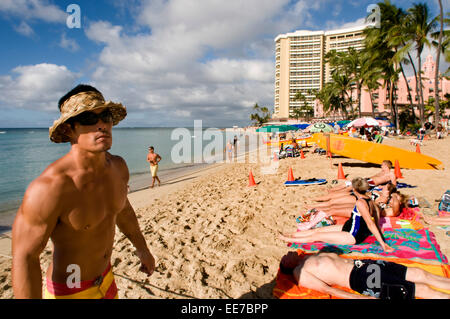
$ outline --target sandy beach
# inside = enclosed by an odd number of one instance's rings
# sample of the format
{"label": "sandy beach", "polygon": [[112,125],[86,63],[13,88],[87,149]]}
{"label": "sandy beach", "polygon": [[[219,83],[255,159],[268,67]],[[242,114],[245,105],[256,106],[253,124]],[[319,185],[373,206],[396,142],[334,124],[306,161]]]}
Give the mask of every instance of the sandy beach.
{"label": "sandy beach", "polygon": [[[338,163],[342,163],[347,178],[371,176],[379,171],[379,166],[347,158],[335,158],[331,161],[324,156],[313,153],[310,147],[305,159],[291,158],[280,160],[278,168],[274,174],[263,174],[261,168],[265,164],[247,163],[215,164],[180,177],[160,187],[141,190],[128,195],[135,210],[143,233],[152,252],[157,260],[156,272],[150,278],[139,272],[139,261],[130,242],[118,231],[111,260],[119,292],[119,298],[272,298],[272,294],[280,259],[290,249],[277,237],[280,231],[293,230],[299,213],[305,211],[305,206],[312,203],[311,198],[320,195],[331,186],[331,181],[337,178]],[[432,170],[402,170],[402,182],[418,186],[417,188],[401,189],[402,193],[424,198],[433,206],[422,210],[426,215],[436,215],[438,201],[448,188],[450,164],[450,137],[442,140],[426,140],[421,148],[421,152],[441,160],[446,169],[442,171]],[[0,298],[12,298],[10,234],[5,232],[0,239]],[[283,185],[287,178],[289,167],[293,169],[295,178],[326,178],[328,183],[323,185],[287,188]],[[444,230],[431,226],[443,253],[450,257],[450,238]],[[383,143],[414,151],[416,147],[409,145],[409,139],[386,139]],[[51,250],[50,243],[41,256],[41,267],[44,272],[50,262]],[[248,188],[248,174],[252,170],[257,186]]]}

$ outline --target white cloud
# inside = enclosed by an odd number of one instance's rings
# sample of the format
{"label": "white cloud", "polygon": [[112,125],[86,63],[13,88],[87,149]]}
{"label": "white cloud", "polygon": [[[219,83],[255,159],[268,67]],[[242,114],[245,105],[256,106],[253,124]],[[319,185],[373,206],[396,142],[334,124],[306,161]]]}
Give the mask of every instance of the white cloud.
{"label": "white cloud", "polygon": [[47,0],[0,0],[0,12],[2,12],[25,19],[30,20],[42,20],[48,22],[65,22],[66,20],[67,14],[57,6],[49,3]]}
{"label": "white cloud", "polygon": [[26,22],[22,21],[19,25],[14,28],[17,32],[25,36],[29,37],[35,34],[33,30]]}
{"label": "white cloud", "polygon": [[79,75],[70,71],[64,66],[42,63],[42,64],[19,66],[12,70],[10,75],[0,76],[0,104],[4,107],[11,107],[35,110],[50,111],[57,111],[57,100],[74,86]]}
{"label": "white cloud", "polygon": [[187,125],[194,119],[212,117],[220,119],[239,117],[243,120],[249,120],[250,107],[256,102],[263,105],[273,106],[274,74],[274,39],[278,34],[293,31],[300,26],[312,26],[311,10],[317,9],[322,0],[312,5],[306,0],[294,2],[287,0],[274,1],[270,0],[227,1],[211,0],[204,1],[192,0],[150,1],[144,0],[136,14],[136,21],[141,33],[130,35],[123,27],[104,21],[93,22],[85,30],[88,38],[105,46],[99,57],[98,65],[92,75],[93,84],[97,86],[108,99],[119,100],[126,104],[131,112],[151,110],[152,117],[146,119],[146,124],[156,124],[160,121],[183,121]]}
{"label": "white cloud", "polygon": [[79,46],[77,42],[73,39],[67,38],[66,34],[64,32],[61,37],[61,42],[60,40],[59,46],[72,52],[75,52],[79,50]]}

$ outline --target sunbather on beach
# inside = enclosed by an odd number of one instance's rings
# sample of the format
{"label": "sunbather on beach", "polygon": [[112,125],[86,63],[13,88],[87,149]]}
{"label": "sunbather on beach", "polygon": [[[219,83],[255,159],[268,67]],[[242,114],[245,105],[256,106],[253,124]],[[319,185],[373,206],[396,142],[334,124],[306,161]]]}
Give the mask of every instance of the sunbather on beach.
{"label": "sunbather on beach", "polygon": [[[381,165],[381,171],[373,176],[366,179],[371,187],[373,187],[386,184],[390,182],[395,186],[397,185],[397,180],[395,174],[392,170],[392,162],[389,160],[384,160]],[[328,190],[329,194],[316,198],[315,201],[326,201],[332,199],[331,194],[338,192],[343,193],[347,193],[352,191],[352,186],[350,182],[346,182],[345,184],[340,186],[334,187]]]}
{"label": "sunbather on beach", "polygon": [[42,298],[42,282],[40,256],[50,238],[53,244],[53,255],[52,262],[47,270],[45,298],[84,299],[112,299],[118,296],[110,261],[113,248],[116,225],[132,243],[141,262],[141,270],[151,276],[155,268],[155,261],[140,230],[136,215],[127,197],[127,188],[129,173],[126,163],[121,157],[112,155],[108,151],[112,145],[112,126],[117,124],[128,114],[122,104],[105,101],[101,93],[91,86],[79,85],[59,100],[61,116],[50,129],[50,138],[53,142],[60,143],[71,142],[71,149],[67,154],[51,164],[38,178],[31,182],[26,191],[12,228],[12,282],[15,298]]}
{"label": "sunbather on beach", "polygon": [[[279,238],[285,241],[299,243],[309,243],[318,241],[333,244],[352,245],[361,243],[369,236],[373,234],[381,246],[383,250],[389,252],[394,250],[386,244],[381,233],[378,223],[379,217],[378,212],[373,201],[365,194],[369,188],[368,182],[362,178],[355,178],[352,183],[356,197],[358,198],[349,218],[344,225],[335,225],[291,233],[283,234]],[[375,221],[371,219],[374,217]]]}
{"label": "sunbather on beach", "polygon": [[[399,215],[401,211],[401,207],[405,205],[402,202],[403,196],[399,193],[394,185],[390,183],[380,186],[368,192],[369,195],[380,210],[380,215],[384,217],[394,217]],[[352,190],[350,193],[336,193],[330,194],[330,200],[313,205],[307,209],[313,208],[324,211],[329,216],[335,216],[350,217],[353,208],[358,198]]]}
{"label": "sunbather on beach", "polygon": [[[292,274],[299,286],[347,299],[372,299],[376,298],[385,299],[412,299],[416,297],[428,299],[449,299],[450,295],[436,290],[431,287],[447,290],[450,290],[450,279],[432,274],[419,268],[405,266],[392,262],[366,259],[358,260],[343,258],[334,253],[321,252],[313,255],[299,255],[295,252],[290,252],[281,259],[280,268],[281,272],[290,275]],[[351,289],[362,295],[357,295],[331,286],[338,286]]]}
{"label": "sunbather on beach", "polygon": [[435,216],[433,217],[422,214],[422,216],[424,220],[427,224],[434,225],[441,225],[445,226],[446,225],[450,225],[450,216]]}

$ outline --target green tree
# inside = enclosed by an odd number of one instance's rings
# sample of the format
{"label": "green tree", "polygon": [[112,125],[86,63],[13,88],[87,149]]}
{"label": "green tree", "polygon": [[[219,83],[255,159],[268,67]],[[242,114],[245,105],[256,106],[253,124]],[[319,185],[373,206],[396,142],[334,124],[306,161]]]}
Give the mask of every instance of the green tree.
{"label": "green tree", "polygon": [[[300,91],[298,91],[295,96],[294,100],[302,102],[302,104],[300,107],[296,107],[293,111],[292,117],[298,119],[303,117],[307,120],[305,121],[309,121],[310,119],[314,114],[314,109],[308,104],[308,100],[306,96]],[[308,89],[308,94],[312,93]]]}
{"label": "green tree", "polygon": [[[440,27],[437,44],[433,40],[433,45],[437,47],[436,50],[436,57],[435,80],[435,89],[434,87],[435,95],[435,110],[438,109],[440,105],[439,100],[439,67],[441,50],[444,48],[444,55],[447,48],[448,43],[448,39],[443,46],[444,30],[444,16],[442,2],[443,1],[439,0],[440,14],[438,17],[440,23]],[[435,111],[435,124],[436,130],[439,123],[440,117],[440,113]],[[436,34],[432,34],[432,36],[434,35]]]}
{"label": "green tree", "polygon": [[256,111],[256,112],[250,115],[250,119],[252,120],[255,125],[260,126],[265,123],[269,121],[271,117],[271,113],[267,107],[260,107],[256,102],[252,110]]}
{"label": "green tree", "polygon": [[[391,109],[392,117],[396,124],[397,129],[399,126],[399,121],[398,117],[399,113],[397,103],[394,102],[394,94],[396,86],[396,83],[399,79],[399,74],[402,69],[398,62],[398,56],[396,56],[396,51],[399,45],[398,43],[394,43],[392,40],[395,34],[402,33],[392,31],[394,29],[402,24],[405,13],[399,8],[393,5],[387,0],[378,4],[381,14],[381,19],[380,28],[369,28],[364,31],[365,35],[365,47],[368,52],[376,52],[377,56],[378,66],[383,70],[379,73],[383,75],[379,78],[383,80],[383,87],[388,88],[389,108]],[[374,85],[372,78],[372,85]]]}
{"label": "green tree", "polygon": [[428,5],[425,3],[413,4],[415,5],[407,10],[408,14],[405,20],[405,29],[407,37],[414,43],[414,47],[416,51],[419,71],[417,84],[419,93],[419,107],[420,121],[423,126],[425,118],[424,115],[424,99],[422,81],[422,76],[421,72],[422,68],[421,57],[425,45],[430,46],[429,37],[436,25],[436,19],[430,19]]}

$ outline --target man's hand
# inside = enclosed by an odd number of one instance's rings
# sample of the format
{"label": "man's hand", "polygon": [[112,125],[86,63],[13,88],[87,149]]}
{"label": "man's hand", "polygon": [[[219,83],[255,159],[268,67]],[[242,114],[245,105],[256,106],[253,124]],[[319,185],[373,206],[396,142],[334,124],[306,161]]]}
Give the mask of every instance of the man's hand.
{"label": "man's hand", "polygon": [[155,269],[155,260],[153,256],[150,252],[151,251],[145,250],[147,251],[137,251],[135,252],[136,254],[139,258],[141,262],[141,265],[139,270],[145,273],[150,277],[153,273]]}

